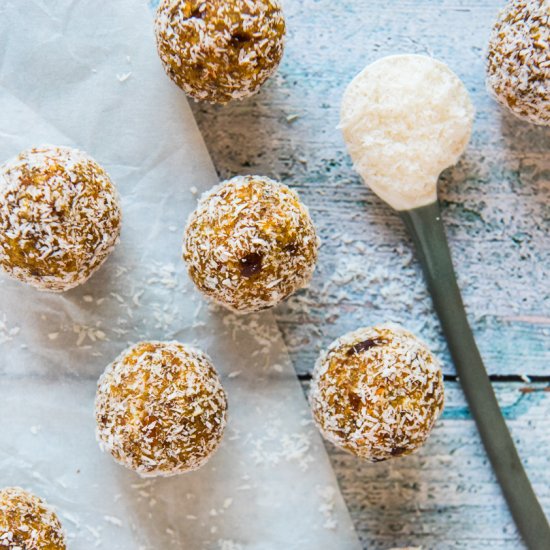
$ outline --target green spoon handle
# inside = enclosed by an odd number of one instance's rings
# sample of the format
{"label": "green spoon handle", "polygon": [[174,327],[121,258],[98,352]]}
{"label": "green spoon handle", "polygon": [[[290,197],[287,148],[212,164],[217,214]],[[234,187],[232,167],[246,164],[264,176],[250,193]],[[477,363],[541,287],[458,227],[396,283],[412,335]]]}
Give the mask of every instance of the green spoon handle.
{"label": "green spoon handle", "polygon": [[414,241],[433,300],[435,308],[439,316],[460,381],[486,450],[517,526],[529,549],[538,550],[550,550],[550,526],[531,486],[503,417],[469,325],[454,271],[451,257],[443,226],[439,204],[436,202],[423,207],[400,212],[403,220]]}

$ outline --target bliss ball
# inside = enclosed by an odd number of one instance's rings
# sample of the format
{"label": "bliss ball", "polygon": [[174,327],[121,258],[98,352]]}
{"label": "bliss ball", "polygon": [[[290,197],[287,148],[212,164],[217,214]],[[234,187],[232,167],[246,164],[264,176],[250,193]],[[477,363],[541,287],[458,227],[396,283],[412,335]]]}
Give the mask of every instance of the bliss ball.
{"label": "bliss ball", "polygon": [[315,421],[324,437],[339,447],[361,458],[374,462],[412,453],[424,443],[443,407],[444,397],[443,379],[439,363],[426,347],[412,334],[398,327],[379,326],[372,328],[363,328],[344,336],[332,343],[327,351],[321,354],[314,371],[310,395],[310,401]]}
{"label": "bliss ball", "polygon": [[43,500],[20,488],[6,488],[0,491],[0,548],[8,548],[14,550],[66,550],[65,536],[58,517],[46,504]]}
{"label": "bliss ball", "polygon": [[157,11],[155,27],[158,51],[167,74],[184,92],[196,100],[222,104],[234,99],[243,99],[256,93],[277,68],[283,55],[283,41],[285,33],[285,21],[278,0],[162,0]]}
{"label": "bliss ball", "polygon": [[138,473],[143,477],[170,476],[198,469],[208,461],[220,444],[226,423],[227,399],[219,378],[209,358],[199,350],[176,342],[143,342],[132,346],[121,354],[105,371],[99,380],[95,406],[97,427],[96,433],[101,449],[109,452],[118,463]]}
{"label": "bliss ball", "polygon": [[546,126],[550,126],[550,6],[547,1],[535,0],[511,0],[501,12],[494,26],[489,45],[487,71],[487,86],[489,91],[497,100],[519,118],[532,123]]}
{"label": "bliss ball", "polygon": [[27,150],[0,167],[0,265],[7,274],[42,291],[63,292],[85,282],[104,262],[118,242],[121,224],[121,214],[117,192],[107,173],[91,158],[81,151],[67,147],[46,146]]}
{"label": "bliss ball", "polygon": [[264,177],[248,176],[234,178],[218,185],[200,199],[198,206],[190,218],[185,232],[183,256],[188,266],[189,275],[199,290],[220,304],[238,313],[248,313],[272,307],[299,289],[307,285],[314,271],[317,257],[318,239],[307,209],[301,203],[297,194],[286,186]]}

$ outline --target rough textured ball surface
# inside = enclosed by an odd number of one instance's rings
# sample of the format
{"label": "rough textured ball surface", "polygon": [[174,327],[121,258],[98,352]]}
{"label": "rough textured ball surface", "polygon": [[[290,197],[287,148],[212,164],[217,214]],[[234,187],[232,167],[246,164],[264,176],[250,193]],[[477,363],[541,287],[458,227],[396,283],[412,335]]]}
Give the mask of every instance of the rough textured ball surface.
{"label": "rough textured ball surface", "polygon": [[550,125],[550,0],[511,0],[501,12],[495,24],[489,44],[487,74],[487,86],[492,95],[515,115],[524,120],[539,125]]}
{"label": "rough textured ball surface", "polygon": [[284,185],[263,177],[248,176],[234,178],[218,185],[202,197],[197,208],[190,218],[185,234],[183,256],[188,265],[190,277],[202,292],[224,306],[236,312],[245,313],[272,307],[297,290],[307,285],[314,271],[317,257],[318,239],[308,211],[300,202],[297,194]]}
{"label": "rough textured ball surface", "polygon": [[215,370],[207,356],[194,348],[175,342],[142,342],[131,347],[120,355],[106,370],[99,380],[96,401],[97,438],[102,449],[109,452],[117,462],[145,477],[174,475],[198,469],[208,460],[220,444],[225,426],[227,405],[226,396]]}
{"label": "rough textured ball surface", "polygon": [[105,171],[85,153],[72,148],[47,146],[27,150],[0,168],[0,265],[7,274],[40,290],[62,292],[85,282],[101,265],[111,252],[118,241],[121,223],[121,217],[117,191]]}
{"label": "rough textured ball surface", "polygon": [[337,340],[320,357],[315,367],[310,396],[310,402],[315,420],[324,437],[339,447],[364,459],[374,462],[412,453],[424,443],[443,407],[444,393],[441,369],[438,362],[425,346],[412,334],[397,327],[382,326],[360,329]]}
{"label": "rough textured ball surface", "polygon": [[41,499],[19,488],[7,488],[0,491],[0,548],[8,548],[12,550],[65,550],[66,546],[64,532],[57,516]]}
{"label": "rough textured ball surface", "polygon": [[277,68],[283,55],[283,40],[285,32],[285,22],[278,0],[162,0],[158,8],[155,27],[158,51],[166,72],[175,83],[194,99],[217,103],[226,103],[233,99],[242,99],[255,93]]}

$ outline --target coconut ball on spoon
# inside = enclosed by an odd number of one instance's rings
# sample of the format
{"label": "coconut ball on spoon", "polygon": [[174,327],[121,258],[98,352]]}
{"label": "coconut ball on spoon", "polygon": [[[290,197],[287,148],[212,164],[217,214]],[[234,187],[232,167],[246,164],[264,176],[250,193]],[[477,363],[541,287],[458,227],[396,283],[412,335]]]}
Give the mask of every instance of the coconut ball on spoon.
{"label": "coconut ball on spoon", "polygon": [[380,198],[399,211],[413,209],[435,202],[437,198],[437,182],[442,171],[456,163],[468,144],[472,129],[474,110],[467,90],[459,78],[443,63],[427,56],[409,54],[384,57],[369,65],[355,77],[346,90],[342,103],[340,125],[355,167],[366,183]]}

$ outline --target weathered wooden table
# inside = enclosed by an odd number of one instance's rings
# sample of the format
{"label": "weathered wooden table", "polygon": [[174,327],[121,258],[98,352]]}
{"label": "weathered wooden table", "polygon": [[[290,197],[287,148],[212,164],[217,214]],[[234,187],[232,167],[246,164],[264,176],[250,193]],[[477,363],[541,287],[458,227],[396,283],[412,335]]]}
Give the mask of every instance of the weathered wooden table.
{"label": "weathered wooden table", "polygon": [[328,446],[345,497],[365,548],[419,547],[426,548],[518,548],[522,547],[465,404],[410,242],[397,215],[366,189],[354,172],[337,129],[340,99],[347,83],[365,65],[386,54],[410,52],[432,55],[446,62],[465,81],[478,111],[471,146],[459,166],[445,173],[440,186],[447,229],[466,306],[484,358],[520,452],[539,497],[550,514],[550,368],[549,224],[550,218],[550,130],[523,124],[504,112],[487,96],[484,84],[484,50],[496,12],[504,3],[498,0],[286,0],[288,35],[285,59],[277,76],[254,99],[221,108],[194,104],[195,114],[221,177],[247,173],[265,174],[283,180],[299,191],[315,219],[323,241],[318,270],[311,287],[275,311],[305,389],[318,351],[347,330],[388,320],[399,322],[422,336],[443,359],[447,393],[446,411],[426,446],[417,455],[371,466]]}

